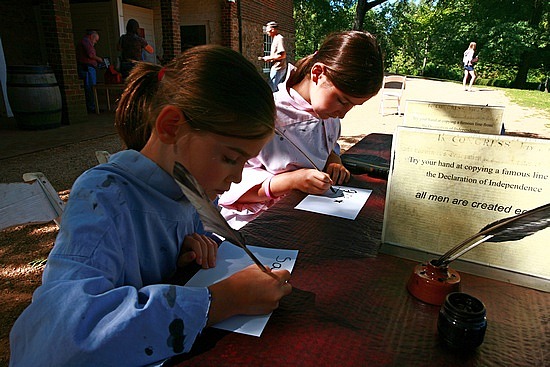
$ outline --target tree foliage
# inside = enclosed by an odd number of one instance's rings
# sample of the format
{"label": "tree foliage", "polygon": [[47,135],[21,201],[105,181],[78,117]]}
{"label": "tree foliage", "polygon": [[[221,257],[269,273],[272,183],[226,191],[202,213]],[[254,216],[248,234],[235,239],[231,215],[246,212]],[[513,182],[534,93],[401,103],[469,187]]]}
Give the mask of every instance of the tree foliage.
{"label": "tree foliage", "polygon": [[365,0],[357,0],[356,10],[354,20],[353,26],[353,30],[363,30],[363,26],[365,17],[367,12],[377,6],[383,3],[388,0],[375,0],[371,1]]}
{"label": "tree foliage", "polygon": [[549,51],[550,31],[548,20],[550,9],[550,3],[546,0],[517,0],[504,2],[495,0],[476,0],[472,5],[476,23],[480,25],[480,32],[479,37],[488,58],[492,63],[512,69],[516,72],[513,85],[517,87],[523,87],[527,79],[529,70],[533,68],[546,68],[547,73],[550,66],[550,55]]}
{"label": "tree foliage", "polygon": [[296,27],[296,56],[298,59],[315,52],[324,38],[329,34],[333,32],[349,29],[353,19],[355,8],[355,0],[294,0],[294,15]]}
{"label": "tree foliage", "polygon": [[315,51],[324,37],[331,32],[348,29],[368,30],[377,36],[385,55],[386,70],[399,73],[416,75],[420,74],[445,78],[462,78],[462,54],[471,41],[475,41],[480,58],[477,69],[481,77],[507,80],[517,87],[523,87],[528,80],[539,81],[550,73],[550,2],[546,0],[345,0],[338,1],[322,0],[295,0],[295,11],[297,42],[297,56],[302,57]]}
{"label": "tree foliage", "polygon": [[[549,38],[548,20],[549,6],[547,1],[535,0],[441,0],[439,1],[419,1],[415,11],[405,14],[405,22],[416,22],[428,35],[429,40],[426,45],[426,57],[428,65],[437,70],[436,76],[448,77],[461,72],[462,53],[471,41],[476,42],[480,60],[478,68],[482,76],[510,80],[516,88],[525,86],[530,69],[538,69],[540,74],[548,71],[549,62],[548,51]],[[395,11],[406,4],[411,5],[411,1],[398,1],[392,5]],[[405,49],[407,54],[415,55],[417,51],[409,46]],[[418,23],[419,18],[427,21]]]}

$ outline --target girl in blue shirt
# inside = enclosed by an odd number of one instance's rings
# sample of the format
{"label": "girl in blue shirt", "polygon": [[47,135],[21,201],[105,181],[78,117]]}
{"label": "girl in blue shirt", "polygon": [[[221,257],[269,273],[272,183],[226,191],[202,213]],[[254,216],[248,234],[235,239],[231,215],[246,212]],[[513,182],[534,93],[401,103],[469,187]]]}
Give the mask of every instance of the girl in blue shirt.
{"label": "girl in blue shirt", "polygon": [[133,69],[117,109],[116,124],[134,136],[147,137],[145,146],[139,151],[129,149],[113,155],[107,163],[90,169],[78,178],[72,188],[55,245],[48,259],[41,286],[34,293],[32,303],[17,320],[10,334],[11,354],[10,366],[50,365],[55,366],[122,366],[155,365],[173,356],[190,350],[196,338],[204,328],[237,314],[266,314],[275,309],[281,298],[291,292],[289,271],[273,270],[271,275],[263,272],[255,265],[207,288],[192,288],[167,283],[178,267],[194,262],[205,268],[215,266],[217,244],[204,230],[195,209],[185,197],[171,174],[175,161],[182,163],[199,182],[212,199],[229,188],[231,182],[239,182],[245,161],[256,155],[273,134],[275,108],[270,88],[252,65],[236,52],[220,46],[202,46],[189,49],[165,67],[141,62]]}

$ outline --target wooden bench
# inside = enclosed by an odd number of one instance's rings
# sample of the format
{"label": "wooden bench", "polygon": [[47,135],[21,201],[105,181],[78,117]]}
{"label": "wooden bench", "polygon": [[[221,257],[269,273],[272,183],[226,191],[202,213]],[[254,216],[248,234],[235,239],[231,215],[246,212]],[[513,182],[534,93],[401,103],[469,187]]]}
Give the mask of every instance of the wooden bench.
{"label": "wooden bench", "polygon": [[97,114],[100,114],[98,95],[97,91],[100,90],[104,90],[106,94],[107,104],[108,110],[111,111],[111,107],[110,92],[113,91],[120,91],[124,90],[125,86],[124,84],[97,84],[93,87],[94,99],[95,99],[96,111]]}

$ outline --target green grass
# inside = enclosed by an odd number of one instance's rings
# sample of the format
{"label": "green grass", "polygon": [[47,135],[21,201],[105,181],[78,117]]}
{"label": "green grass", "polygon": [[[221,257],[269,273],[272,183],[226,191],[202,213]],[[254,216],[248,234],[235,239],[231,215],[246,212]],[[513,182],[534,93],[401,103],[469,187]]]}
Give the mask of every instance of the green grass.
{"label": "green grass", "polygon": [[512,89],[504,88],[498,88],[504,91],[506,96],[511,99],[511,101],[523,107],[539,109],[548,113],[550,113],[550,93],[543,92],[539,91],[527,90]]}

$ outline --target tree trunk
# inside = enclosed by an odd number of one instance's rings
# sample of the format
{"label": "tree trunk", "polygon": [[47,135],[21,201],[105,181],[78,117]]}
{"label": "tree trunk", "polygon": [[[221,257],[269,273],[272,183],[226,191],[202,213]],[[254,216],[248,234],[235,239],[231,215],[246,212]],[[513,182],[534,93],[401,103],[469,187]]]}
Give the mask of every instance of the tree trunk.
{"label": "tree trunk", "polygon": [[530,68],[532,53],[530,52],[524,52],[521,56],[521,60],[518,66],[518,71],[514,80],[511,86],[518,89],[524,89],[526,84],[528,72]]}
{"label": "tree trunk", "polygon": [[353,26],[353,30],[362,30],[365,16],[366,12],[376,6],[381,4],[388,0],[376,0],[372,1],[364,0],[358,0],[356,8],[356,12]]}
{"label": "tree trunk", "polygon": [[[525,87],[527,79],[528,72],[531,66],[535,51],[527,51],[522,54],[518,69],[515,79],[512,85],[515,88],[521,89]],[[544,0],[533,0],[532,12],[531,17],[529,20],[529,24],[533,29],[537,29],[542,19],[543,3]]]}

